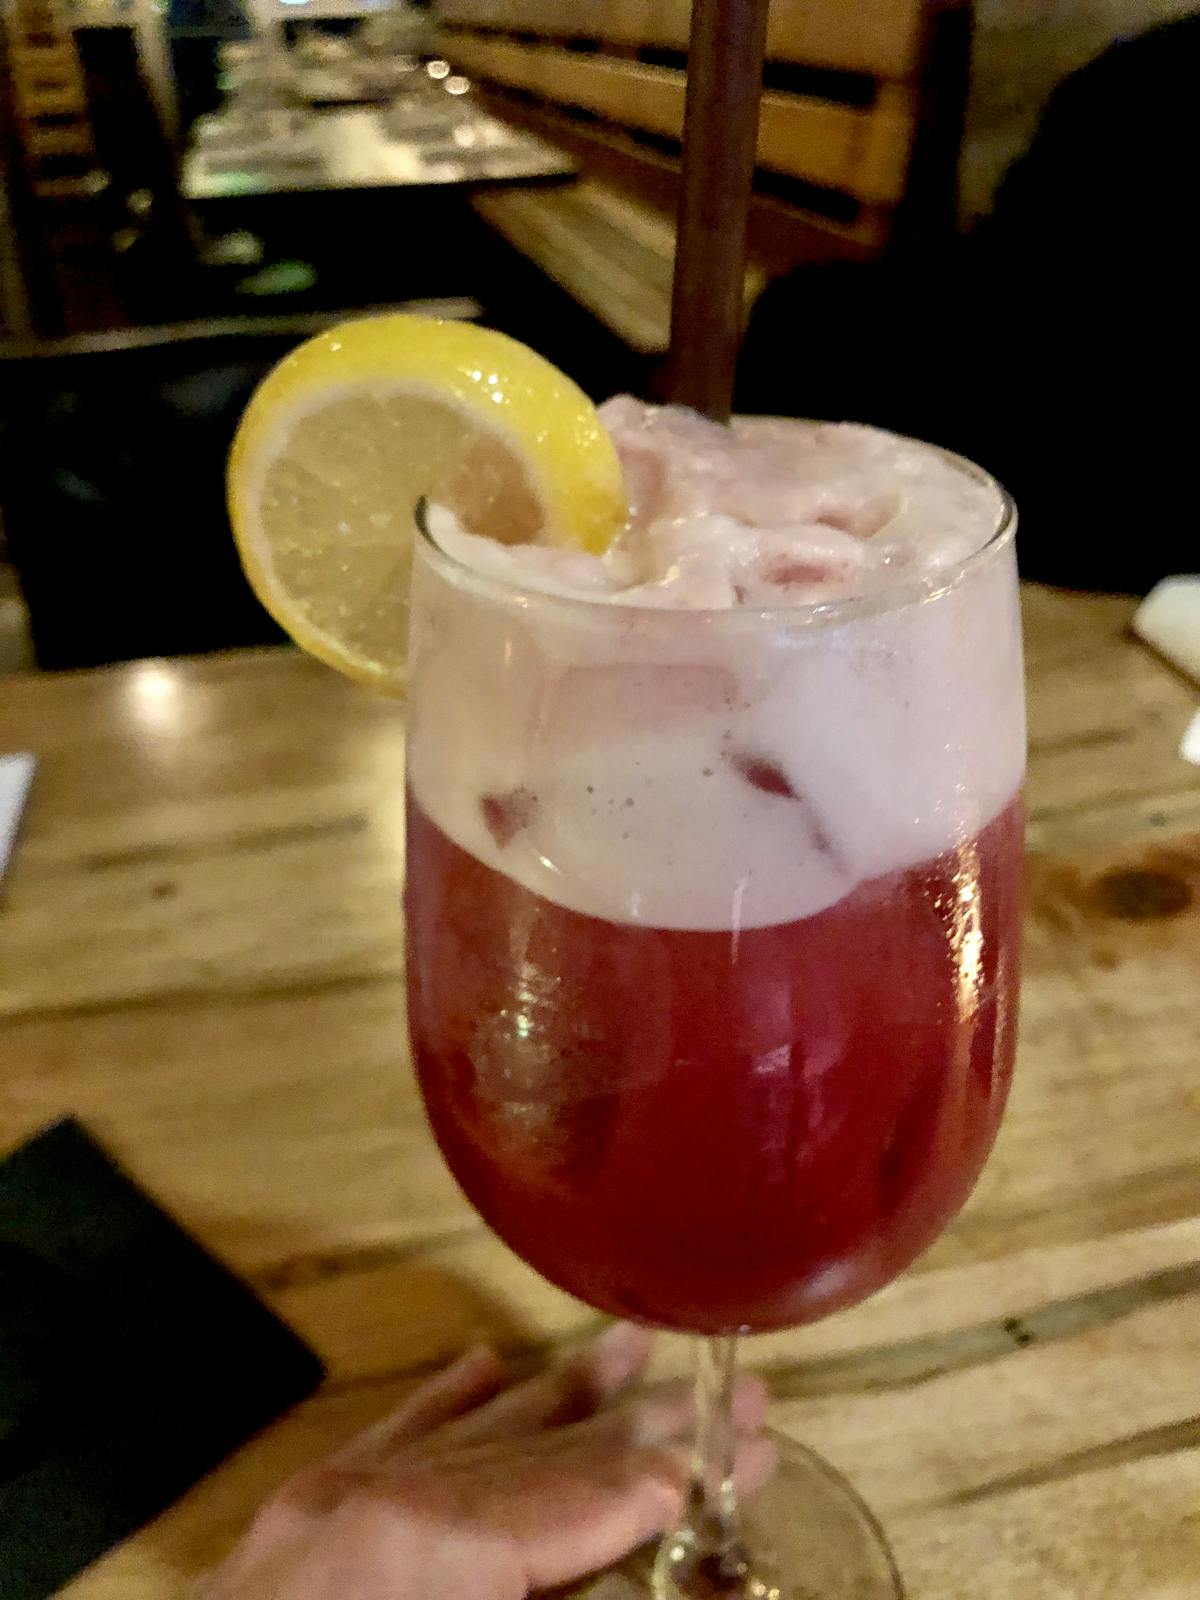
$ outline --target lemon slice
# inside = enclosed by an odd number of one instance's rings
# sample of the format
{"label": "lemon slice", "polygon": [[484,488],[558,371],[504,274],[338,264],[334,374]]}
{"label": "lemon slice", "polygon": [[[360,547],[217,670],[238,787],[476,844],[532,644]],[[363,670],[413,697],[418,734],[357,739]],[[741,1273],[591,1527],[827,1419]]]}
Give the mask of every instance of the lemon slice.
{"label": "lemon slice", "polygon": [[548,362],[504,335],[469,324],[395,314],[346,323],[300,346],[264,379],[242,419],[228,463],[229,510],[243,568],[263,605],[304,649],[361,682],[397,693],[404,687],[409,571],[415,508],[422,496],[450,508],[467,528],[505,543],[532,542],[603,551],[625,518],[625,500],[620,460],[588,397]]}

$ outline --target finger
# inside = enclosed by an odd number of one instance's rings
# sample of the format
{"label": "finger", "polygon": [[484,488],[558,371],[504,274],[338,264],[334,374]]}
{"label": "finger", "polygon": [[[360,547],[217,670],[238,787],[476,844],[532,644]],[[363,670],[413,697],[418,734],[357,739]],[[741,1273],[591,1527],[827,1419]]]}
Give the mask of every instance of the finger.
{"label": "finger", "polygon": [[778,1458],[778,1450],[775,1441],[768,1437],[745,1438],[739,1442],[735,1455],[734,1474],[735,1487],[739,1496],[748,1498],[764,1486],[776,1469]]}
{"label": "finger", "polygon": [[552,1480],[544,1486],[532,1485],[525,1499],[509,1509],[509,1533],[527,1588],[540,1589],[567,1583],[616,1562],[653,1537],[676,1525],[681,1517],[689,1478],[690,1451],[685,1445],[637,1447],[613,1454],[600,1442],[594,1449],[569,1458],[570,1467],[560,1462]]}
{"label": "finger", "polygon": [[[568,1583],[621,1560],[648,1540],[667,1533],[681,1524],[691,1472],[691,1451],[684,1447],[640,1447],[611,1455],[601,1451],[571,1459],[571,1471],[559,1464],[547,1486],[531,1486],[526,1498],[508,1506],[508,1535],[519,1554],[521,1574],[528,1589],[539,1590]],[[734,1461],[734,1480],[739,1494],[752,1494],[766,1482],[775,1466],[776,1454],[772,1441],[751,1438],[740,1443]]]}
{"label": "finger", "polygon": [[[684,1380],[673,1380],[646,1387],[585,1419],[514,1436],[470,1438],[460,1437],[457,1424],[419,1442],[412,1452],[400,1448],[385,1466],[405,1474],[417,1465],[423,1470],[455,1472],[511,1460],[514,1443],[526,1454],[545,1456],[572,1451],[582,1442],[601,1442],[608,1451],[693,1439],[696,1423],[694,1387]],[[736,1436],[751,1437],[761,1430],[767,1410],[766,1390],[759,1379],[745,1375],[735,1385],[731,1413]]]}
{"label": "finger", "polygon": [[423,1437],[491,1400],[503,1387],[507,1376],[503,1364],[490,1348],[482,1345],[472,1349],[408,1396],[396,1410],[348,1443],[331,1458],[332,1466],[355,1471],[382,1464],[401,1446]]}
{"label": "finger", "polygon": [[695,1410],[692,1389],[686,1381],[671,1381],[656,1385],[583,1419],[513,1435],[464,1439],[455,1425],[409,1451],[398,1451],[391,1464],[393,1474],[403,1478],[415,1471],[456,1474],[477,1470],[485,1473],[518,1457],[524,1461],[535,1456],[541,1461],[558,1458],[585,1447],[600,1446],[612,1455],[626,1449],[691,1440],[695,1430]]}
{"label": "finger", "polygon": [[517,1437],[590,1416],[626,1389],[643,1372],[652,1350],[652,1336],[644,1329],[618,1322],[580,1351],[569,1356],[544,1373],[495,1397],[491,1402],[439,1431],[439,1444],[459,1446]]}
{"label": "finger", "polygon": [[755,1374],[745,1373],[738,1376],[735,1383],[731,1409],[735,1430],[740,1435],[750,1436],[755,1434],[764,1426],[769,1406],[769,1398],[765,1383]]}
{"label": "finger", "polygon": [[[640,1391],[583,1423],[559,1432],[565,1437],[580,1428],[592,1430],[597,1436],[612,1440],[614,1447],[626,1444],[635,1446],[660,1444],[694,1435],[696,1417],[694,1387],[685,1380],[662,1382]],[[763,1427],[767,1410],[767,1395],[761,1380],[748,1375],[738,1379],[732,1398],[731,1415],[735,1432],[740,1436],[753,1436]]]}

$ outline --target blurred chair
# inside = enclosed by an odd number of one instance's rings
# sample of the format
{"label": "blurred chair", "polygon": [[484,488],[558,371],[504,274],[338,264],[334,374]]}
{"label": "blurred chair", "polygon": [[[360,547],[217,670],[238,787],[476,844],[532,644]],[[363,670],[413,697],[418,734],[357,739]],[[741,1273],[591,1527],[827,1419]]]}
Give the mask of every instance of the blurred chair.
{"label": "blurred chair", "polygon": [[[5,322],[46,338],[210,316],[245,314],[248,308],[247,273],[247,244],[257,266],[264,254],[260,241],[248,236],[209,239],[179,194],[176,144],[136,29],[123,23],[67,27],[51,0],[21,0],[26,9],[10,28],[8,60],[0,50],[0,163],[4,176],[3,210],[11,217],[12,240],[4,243]],[[282,277],[271,285],[273,303],[290,312],[313,309],[312,296]],[[36,30],[27,20],[35,3],[45,14]],[[344,304],[379,297],[365,292]]]}
{"label": "blurred chair", "polygon": [[[295,343],[340,319],[314,315],[160,327],[59,340],[0,344],[0,504],[10,555],[28,603],[37,662],[46,669],[78,668],[145,656],[201,652],[274,642],[282,635],[251,594],[237,563],[224,503],[225,461],[238,419],[256,383]],[[471,301],[403,306],[449,317],[473,317],[478,311]]]}
{"label": "blurred chair", "polygon": [[84,75],[97,161],[109,180],[94,205],[106,239],[109,273],[128,322],[135,325],[174,320],[208,310],[198,252],[199,236],[179,197],[175,153],[139,57],[138,39],[132,26],[77,27],[75,37]]}
{"label": "blurred chair", "polygon": [[0,9],[3,24],[0,53],[0,166],[3,170],[6,323],[15,331],[63,332],[67,324],[66,306],[78,300],[81,285],[95,322],[101,325],[122,319],[102,264],[106,246],[96,220],[96,199],[106,185],[97,160],[81,64],[72,33],[53,0],[16,0]]}

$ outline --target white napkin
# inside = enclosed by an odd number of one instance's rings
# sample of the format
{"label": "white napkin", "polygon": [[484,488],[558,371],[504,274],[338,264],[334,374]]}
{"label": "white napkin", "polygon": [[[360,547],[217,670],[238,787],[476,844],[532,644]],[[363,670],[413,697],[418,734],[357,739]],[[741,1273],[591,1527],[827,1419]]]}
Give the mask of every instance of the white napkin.
{"label": "white napkin", "polygon": [[[1137,634],[1181,671],[1200,684],[1200,575],[1181,575],[1164,579],[1152,589],[1135,614],[1132,626]],[[1200,766],[1200,712],[1196,712],[1185,730],[1180,745],[1180,754],[1184,760]]]}
{"label": "white napkin", "polygon": [[1152,589],[1136,612],[1133,621],[1134,632],[1200,685],[1200,574],[1165,578]]}
{"label": "white napkin", "polygon": [[28,753],[0,755],[0,878],[2,878],[11,857],[20,821],[36,765],[35,757]]}

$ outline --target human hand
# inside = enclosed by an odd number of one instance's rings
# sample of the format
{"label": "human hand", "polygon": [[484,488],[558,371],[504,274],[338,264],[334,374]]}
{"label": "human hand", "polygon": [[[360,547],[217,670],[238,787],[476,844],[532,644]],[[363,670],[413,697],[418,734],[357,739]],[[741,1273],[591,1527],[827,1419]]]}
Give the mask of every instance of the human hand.
{"label": "human hand", "polygon": [[[630,1392],[649,1360],[651,1336],[632,1326],[618,1323],[586,1347],[535,1378],[513,1384],[493,1351],[478,1347],[419,1388],[391,1415],[323,1463],[295,1475],[265,1503],[233,1555],[202,1584],[196,1600],[525,1600],[533,1591],[571,1581],[610,1564],[680,1520],[688,1480],[694,1408],[689,1386],[673,1381]],[[766,1479],[773,1463],[772,1446],[758,1435],[765,1415],[766,1394],[758,1380],[743,1376],[735,1394],[738,1487],[749,1491]]]}

